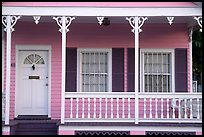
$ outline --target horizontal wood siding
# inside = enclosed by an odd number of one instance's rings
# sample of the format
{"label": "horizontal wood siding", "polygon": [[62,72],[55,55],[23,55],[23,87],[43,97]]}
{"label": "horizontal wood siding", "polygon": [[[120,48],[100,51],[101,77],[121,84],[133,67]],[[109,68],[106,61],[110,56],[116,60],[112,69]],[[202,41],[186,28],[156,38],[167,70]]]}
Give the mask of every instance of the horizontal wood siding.
{"label": "horizontal wood siding", "polygon": [[[10,72],[11,77],[9,78],[11,78],[10,83],[10,117],[13,118],[14,116],[14,112],[15,106],[14,108],[15,101],[15,97],[14,99],[15,93],[15,78],[16,74],[15,69],[15,60],[16,62],[15,53],[16,47],[12,47],[11,50],[11,65],[12,63],[11,68],[11,74]],[[6,77],[6,72],[5,75]],[[11,43],[12,45],[12,42]],[[6,82],[5,83],[6,85]]]}
{"label": "horizontal wood siding", "polygon": [[[178,24],[174,23],[171,25],[170,26],[167,22],[164,24],[153,24],[155,23],[149,24],[145,23],[142,27],[142,31],[140,34],[140,40],[139,47],[142,48],[187,48],[188,46],[188,37],[187,24]],[[150,17],[149,20],[151,19]]]}

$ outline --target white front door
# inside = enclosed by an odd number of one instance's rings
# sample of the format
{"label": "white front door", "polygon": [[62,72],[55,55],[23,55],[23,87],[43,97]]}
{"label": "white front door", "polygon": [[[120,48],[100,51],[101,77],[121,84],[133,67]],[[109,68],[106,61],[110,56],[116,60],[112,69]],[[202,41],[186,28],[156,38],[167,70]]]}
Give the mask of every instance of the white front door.
{"label": "white front door", "polygon": [[18,115],[48,115],[48,51],[39,50],[33,51],[23,51],[23,50],[18,52],[19,59],[18,62],[18,70],[19,74],[18,75],[18,82],[19,84],[17,94],[17,104],[18,112],[17,110]]}

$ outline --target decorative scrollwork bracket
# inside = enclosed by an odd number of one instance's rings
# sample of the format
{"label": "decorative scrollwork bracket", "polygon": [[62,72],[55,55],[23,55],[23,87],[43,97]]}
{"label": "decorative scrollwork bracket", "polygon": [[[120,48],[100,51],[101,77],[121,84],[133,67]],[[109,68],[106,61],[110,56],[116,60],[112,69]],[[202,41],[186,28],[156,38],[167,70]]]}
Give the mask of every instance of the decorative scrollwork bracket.
{"label": "decorative scrollwork bracket", "polygon": [[[138,17],[138,31],[139,33],[143,31],[142,30],[141,27],[142,27],[145,21],[146,19],[147,21],[147,17]],[[130,18],[126,17],[126,21],[127,19],[129,22],[129,23],[133,29],[131,30],[134,34],[135,32],[135,17],[128,17]]]}
{"label": "decorative scrollwork bracket", "polygon": [[167,17],[168,23],[171,25],[173,23],[174,17]]}
{"label": "decorative scrollwork bracket", "polygon": [[105,17],[97,17],[98,22],[101,26],[102,25],[104,18]]}
{"label": "decorative scrollwork bracket", "polygon": [[33,18],[36,24],[38,24],[41,17],[39,16],[33,16]]}
{"label": "decorative scrollwork bracket", "polygon": [[194,18],[197,22],[201,29],[202,32],[202,16],[198,17],[194,17]]}
{"label": "decorative scrollwork bracket", "polygon": [[[15,31],[13,27],[14,27],[14,25],[18,22],[16,21],[22,17],[20,16],[10,16],[10,22],[11,24],[9,30],[10,28],[11,32]],[[7,24],[8,24],[7,20],[7,16],[2,16],[2,24],[3,24],[5,28],[4,27],[4,31],[7,31]]]}
{"label": "decorative scrollwork bracket", "polygon": [[65,29],[65,32],[68,32],[69,30],[69,28],[68,28],[70,25],[73,19],[74,21],[75,17],[65,17],[65,28],[63,28],[62,22],[62,18],[64,17],[53,17],[54,21],[55,19],[57,23],[60,28],[59,30],[62,34],[62,29]]}

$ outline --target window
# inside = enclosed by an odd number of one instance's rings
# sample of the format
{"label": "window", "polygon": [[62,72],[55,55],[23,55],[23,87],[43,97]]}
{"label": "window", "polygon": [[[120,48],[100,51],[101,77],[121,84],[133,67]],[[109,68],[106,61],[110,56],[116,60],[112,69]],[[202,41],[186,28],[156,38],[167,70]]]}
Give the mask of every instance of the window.
{"label": "window", "polygon": [[36,64],[45,64],[43,58],[39,55],[35,54],[31,54],[25,58],[24,63],[25,64],[31,64],[35,63]]}
{"label": "window", "polygon": [[78,73],[78,78],[77,82],[78,82],[77,90],[81,92],[107,92],[111,91],[112,87],[111,86],[112,81],[111,78],[112,72],[111,74],[112,69],[111,64],[112,56],[111,49],[78,49],[77,56],[78,65],[77,69],[78,69],[77,75]]}
{"label": "window", "polygon": [[162,49],[155,50],[157,49],[152,50],[142,49],[141,52],[141,91],[144,92],[172,92],[173,90],[173,85],[172,81],[173,75],[173,51],[171,50],[160,50]]}

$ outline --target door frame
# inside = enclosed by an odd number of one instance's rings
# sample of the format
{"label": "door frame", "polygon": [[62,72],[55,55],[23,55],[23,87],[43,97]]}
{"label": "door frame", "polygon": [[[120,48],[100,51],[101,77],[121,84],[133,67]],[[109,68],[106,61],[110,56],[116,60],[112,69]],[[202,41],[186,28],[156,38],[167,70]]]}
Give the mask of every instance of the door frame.
{"label": "door frame", "polygon": [[18,115],[18,102],[19,96],[18,98],[17,93],[19,89],[19,82],[18,82],[20,77],[19,76],[19,67],[18,69],[19,65],[18,63],[19,56],[18,58],[19,52],[20,51],[26,51],[26,50],[28,51],[43,50],[48,52],[48,58],[47,56],[48,63],[48,67],[47,65],[48,69],[48,117],[51,117],[51,45],[38,45],[28,44],[24,45],[23,44],[19,45],[16,45],[16,50],[15,54],[16,53],[15,57],[16,59],[15,63],[16,68],[15,87],[15,106],[14,117],[17,117]]}

